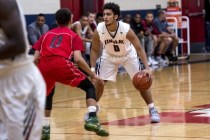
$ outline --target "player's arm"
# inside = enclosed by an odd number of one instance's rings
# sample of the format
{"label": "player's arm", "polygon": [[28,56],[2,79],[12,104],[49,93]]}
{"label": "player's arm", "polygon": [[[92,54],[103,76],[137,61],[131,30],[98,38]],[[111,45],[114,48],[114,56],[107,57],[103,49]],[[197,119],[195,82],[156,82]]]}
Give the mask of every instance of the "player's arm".
{"label": "player's arm", "polygon": [[101,46],[100,42],[100,38],[96,29],[93,34],[92,43],[90,55],[90,58],[91,68],[95,68],[97,59],[98,59],[100,51],[100,44]]}
{"label": "player's arm", "polygon": [[6,42],[2,45],[0,47],[0,60],[12,58],[13,57],[23,53],[26,51],[26,45],[25,38],[21,21],[20,13],[19,13],[17,4],[15,0],[7,0],[5,3],[5,0],[0,0],[0,25],[4,32],[6,36]]}
{"label": "player's arm", "polygon": [[93,73],[86,62],[82,56],[81,51],[80,50],[76,50],[75,52],[74,50],[74,59],[78,66],[92,77],[95,77],[95,73]]}
{"label": "player's arm", "polygon": [[31,47],[35,50],[34,57],[34,62],[37,66],[39,60],[41,47],[41,42],[42,44],[43,38],[46,36],[44,35],[40,37],[39,40]]}
{"label": "player's arm", "polygon": [[82,30],[80,25],[78,24],[73,25],[75,26],[74,29],[75,33],[79,35],[82,40],[86,42],[91,42],[91,39],[86,38],[82,37],[82,35],[80,31]]}
{"label": "player's arm", "polygon": [[88,26],[88,34],[92,36],[93,36],[93,31],[89,25]]}
{"label": "player's arm", "polygon": [[34,57],[34,62],[37,66],[39,60],[40,52],[37,50],[35,50]]}
{"label": "player's arm", "polygon": [[128,40],[132,43],[136,50],[138,55],[139,55],[140,58],[145,67],[146,70],[149,70],[148,73],[151,74],[150,72],[150,68],[149,68],[146,54],[144,50],[141,45],[139,40],[135,34],[132,29],[129,29],[129,30],[126,37],[127,37]]}

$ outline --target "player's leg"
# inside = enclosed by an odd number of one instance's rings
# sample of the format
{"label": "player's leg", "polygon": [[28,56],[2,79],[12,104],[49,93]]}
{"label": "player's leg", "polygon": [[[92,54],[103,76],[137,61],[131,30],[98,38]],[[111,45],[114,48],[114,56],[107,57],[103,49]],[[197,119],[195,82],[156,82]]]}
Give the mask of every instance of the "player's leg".
{"label": "player's leg", "polygon": [[[133,79],[133,76],[138,72],[141,70],[140,64],[136,54],[136,52],[131,52],[128,57],[126,61],[125,61],[123,65],[128,73],[131,79]],[[147,91],[140,91],[140,93],[142,97],[146,103],[148,105],[151,119],[152,124],[153,123],[155,123],[160,121],[160,118],[156,109],[155,110],[155,106],[153,100],[152,95],[150,90],[145,90]]]}
{"label": "player's leg", "polygon": [[96,83],[95,85],[96,89],[96,100],[98,103],[103,94],[105,85],[107,81],[104,80],[104,84],[100,83]]}
{"label": "player's leg", "polygon": [[88,111],[88,117],[89,115],[88,119],[85,122],[85,126],[84,126],[86,130],[91,131],[97,132],[96,133],[97,135],[102,136],[107,136],[110,134],[107,131],[102,128],[100,124],[96,113],[97,111],[97,109],[96,94],[94,86],[87,77],[86,79],[85,77],[85,79],[81,81],[77,87],[78,87],[85,91],[86,93],[86,103]]}
{"label": "player's leg", "polygon": [[152,45],[154,45],[153,40],[151,37],[146,37],[145,42],[147,43],[146,48],[147,46],[147,49],[146,53],[147,51],[148,60],[148,64],[153,65],[157,65],[158,64],[157,60],[156,62],[153,56],[155,47]]}
{"label": "player's leg", "polygon": [[159,64],[163,64],[163,65],[167,64],[167,62],[165,56],[165,50],[167,45],[166,42],[163,37],[158,37],[157,41],[159,44],[159,46],[157,50],[157,56],[158,54],[157,59],[159,62]]}
{"label": "player's leg", "polygon": [[[102,58],[100,58],[98,66],[96,70],[96,74],[103,80],[104,80],[105,83],[108,81],[114,81],[114,82],[116,81],[116,77],[118,70],[118,65],[114,64],[111,60],[106,59],[109,57],[110,57],[109,59],[113,56],[111,56],[103,55]],[[105,84],[100,84],[102,83],[96,83],[96,94],[97,96],[96,99],[98,103],[103,94]]]}
{"label": "player's leg", "polygon": [[52,107],[53,102],[53,98],[55,90],[55,86],[50,93],[50,94],[46,96],[45,112],[45,115],[42,122],[42,140],[46,140],[50,139],[50,129],[51,131],[50,126],[50,118]]}
{"label": "player's leg", "polygon": [[49,64],[49,65],[53,66],[51,68],[51,78],[60,83],[74,87],[78,87],[85,91],[86,93],[86,103],[89,116],[87,120],[85,122],[85,129],[87,130],[96,132],[97,135],[103,136],[107,136],[110,134],[102,128],[98,120],[98,118],[96,114],[97,109],[96,106],[96,94],[94,85],[90,82],[90,81],[79,69],[75,67],[73,63],[64,59],[60,57],[56,57],[58,58],[54,58],[52,63],[58,63],[61,65],[57,65],[57,66]]}
{"label": "player's leg", "polygon": [[45,111],[45,115],[42,122],[42,140],[46,140],[50,139],[50,116],[52,108],[52,101],[54,93],[55,81],[51,76],[52,74],[56,75],[56,74],[51,72],[53,60],[49,59],[50,60],[44,60],[40,61],[38,65],[40,72],[41,72],[46,84],[47,89],[47,93],[45,94],[46,98]]}
{"label": "player's leg", "polygon": [[166,52],[166,51],[171,44],[172,44],[173,40],[171,37],[164,37],[163,41],[165,42],[165,45],[162,52],[164,55]]}
{"label": "player's leg", "polygon": [[172,40],[172,48],[173,48],[170,53],[172,54],[175,53],[177,47],[179,42],[179,38],[174,34],[175,35],[171,36]]}
{"label": "player's leg", "polygon": [[167,58],[168,56],[169,61],[176,61],[177,59],[176,55],[175,57],[176,48],[178,45],[178,39],[179,41],[178,36],[177,38],[174,34],[173,36],[169,37],[167,41],[166,39],[166,44],[168,44],[168,47],[166,53]]}

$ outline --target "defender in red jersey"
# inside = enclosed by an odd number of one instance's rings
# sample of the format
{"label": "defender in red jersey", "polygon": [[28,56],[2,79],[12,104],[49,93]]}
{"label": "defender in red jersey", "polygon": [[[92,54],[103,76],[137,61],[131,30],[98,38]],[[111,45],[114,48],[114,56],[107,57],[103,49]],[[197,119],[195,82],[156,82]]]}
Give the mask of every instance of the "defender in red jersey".
{"label": "defender in red jersey", "polygon": [[50,95],[55,85],[55,82],[59,82],[63,84],[72,86],[80,88],[86,92],[86,99],[88,111],[90,117],[86,120],[85,125],[85,129],[89,131],[94,131],[97,135],[102,136],[107,136],[110,134],[102,128],[99,123],[98,119],[96,115],[97,108],[96,101],[96,95],[94,86],[86,76],[74,66],[73,62],[70,61],[71,57],[73,56],[79,67],[91,76],[95,80],[99,82],[104,82],[100,78],[93,73],[81,55],[81,51],[83,51],[83,46],[82,41],[79,36],[74,33],[69,27],[71,23],[71,13],[68,9],[64,8],[57,11],[55,15],[56,20],[59,26],[54,29],[49,31],[40,38],[39,41],[32,47],[36,50],[35,55],[35,59],[38,59],[38,66],[45,80],[47,87],[46,116],[45,121],[43,125],[42,139],[50,139],[50,127],[49,120],[50,114],[52,107],[52,95]]}

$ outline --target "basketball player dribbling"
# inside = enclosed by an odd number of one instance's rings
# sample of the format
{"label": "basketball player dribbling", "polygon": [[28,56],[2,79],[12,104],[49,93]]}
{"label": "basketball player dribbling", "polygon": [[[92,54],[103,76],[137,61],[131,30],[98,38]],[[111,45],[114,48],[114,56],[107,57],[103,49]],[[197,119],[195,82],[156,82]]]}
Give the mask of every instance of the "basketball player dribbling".
{"label": "basketball player dribbling", "polygon": [[[100,43],[104,44],[103,45],[103,51],[101,56],[99,60],[99,65],[96,70],[97,75],[106,82],[107,81],[116,81],[116,77],[118,70],[120,64],[124,66],[130,77],[132,79],[135,74],[140,71],[140,66],[139,61],[137,55],[139,56],[145,67],[144,72],[150,76],[151,76],[151,72],[147,62],[147,58],[145,53],[137,37],[133,31],[128,24],[118,21],[120,14],[120,7],[116,4],[111,2],[107,3],[103,6],[103,14],[104,22],[100,23],[99,24],[94,32],[92,44],[91,55],[91,69],[93,72],[95,71],[96,61],[98,59],[100,50]],[[160,118],[158,113],[154,105],[150,89],[145,91],[139,91],[142,97],[148,106],[151,119],[151,123],[156,123],[160,122]],[[104,87],[105,84],[97,83],[96,85],[97,97],[97,101],[99,101],[103,93]]]}
{"label": "basketball player dribbling", "polygon": [[16,1],[17,0],[0,0],[0,140],[40,140],[41,136],[42,125],[41,124],[44,113],[45,99],[46,89],[44,81],[39,71],[33,62],[33,58],[30,58],[27,54],[27,46],[29,46],[27,41],[27,37],[25,27],[25,23],[23,14]]}
{"label": "basketball player dribbling", "polygon": [[[97,135],[102,136],[107,136],[110,134],[102,128],[100,124],[96,113],[97,109],[96,104],[96,96],[95,89],[93,85],[87,77],[80,71],[74,65],[70,60],[73,56],[79,67],[91,76],[93,80],[99,82],[103,82],[96,74],[91,71],[88,65],[83,58],[81,54],[81,51],[83,47],[82,41],[79,36],[75,33],[69,28],[71,24],[71,10],[64,8],[60,8],[55,14],[56,21],[58,25],[58,27],[54,29],[49,31],[40,38],[35,44],[33,48],[40,53],[38,64],[38,66],[45,80],[47,87],[47,96],[54,96],[50,94],[55,86],[55,82],[57,82],[74,87],[78,87],[86,92],[86,101],[88,113],[89,116],[84,125],[85,129],[89,131],[94,131]],[[50,139],[50,124],[45,125],[47,126],[43,126],[42,139],[45,140]],[[46,106],[51,106],[45,108],[49,110],[47,111],[51,111],[52,103],[47,101]]]}

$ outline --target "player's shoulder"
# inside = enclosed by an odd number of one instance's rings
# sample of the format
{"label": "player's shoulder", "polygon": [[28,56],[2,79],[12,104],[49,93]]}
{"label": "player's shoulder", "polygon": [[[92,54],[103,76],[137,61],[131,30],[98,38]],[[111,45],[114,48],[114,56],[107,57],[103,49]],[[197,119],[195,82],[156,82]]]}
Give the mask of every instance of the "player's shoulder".
{"label": "player's shoulder", "polygon": [[127,31],[130,29],[130,25],[124,22],[120,21],[119,22],[119,29],[121,29],[123,31],[129,32]]}
{"label": "player's shoulder", "polygon": [[105,22],[100,22],[97,26],[97,31],[99,31],[105,27]]}

